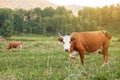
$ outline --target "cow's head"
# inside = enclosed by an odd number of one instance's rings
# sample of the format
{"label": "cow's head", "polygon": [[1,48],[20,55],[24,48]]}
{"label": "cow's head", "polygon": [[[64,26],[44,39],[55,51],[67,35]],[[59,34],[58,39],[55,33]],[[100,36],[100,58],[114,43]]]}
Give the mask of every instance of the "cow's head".
{"label": "cow's head", "polygon": [[64,49],[67,53],[70,49],[70,43],[71,39],[70,36],[66,35],[67,36],[60,36],[58,37],[58,41],[62,42],[64,47]]}

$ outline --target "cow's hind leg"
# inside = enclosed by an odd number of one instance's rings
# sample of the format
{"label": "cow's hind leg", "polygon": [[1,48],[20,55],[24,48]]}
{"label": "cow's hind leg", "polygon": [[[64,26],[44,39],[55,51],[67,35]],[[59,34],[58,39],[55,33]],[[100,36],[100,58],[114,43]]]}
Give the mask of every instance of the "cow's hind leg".
{"label": "cow's hind leg", "polygon": [[108,51],[109,45],[109,41],[107,42],[106,43],[103,47],[103,53],[104,63],[107,64],[108,64]]}

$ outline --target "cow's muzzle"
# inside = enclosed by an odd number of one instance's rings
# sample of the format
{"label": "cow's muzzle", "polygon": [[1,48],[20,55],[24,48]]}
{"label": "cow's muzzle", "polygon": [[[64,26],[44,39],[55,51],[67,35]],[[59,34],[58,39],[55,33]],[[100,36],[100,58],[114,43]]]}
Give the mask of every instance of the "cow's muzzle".
{"label": "cow's muzzle", "polygon": [[65,48],[65,52],[68,52],[70,50],[66,49]]}

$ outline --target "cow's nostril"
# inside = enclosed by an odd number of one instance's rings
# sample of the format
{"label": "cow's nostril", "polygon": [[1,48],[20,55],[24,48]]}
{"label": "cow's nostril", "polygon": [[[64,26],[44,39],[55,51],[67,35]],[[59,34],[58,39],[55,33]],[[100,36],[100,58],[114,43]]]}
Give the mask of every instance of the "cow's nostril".
{"label": "cow's nostril", "polygon": [[65,52],[68,52],[68,49],[65,49]]}

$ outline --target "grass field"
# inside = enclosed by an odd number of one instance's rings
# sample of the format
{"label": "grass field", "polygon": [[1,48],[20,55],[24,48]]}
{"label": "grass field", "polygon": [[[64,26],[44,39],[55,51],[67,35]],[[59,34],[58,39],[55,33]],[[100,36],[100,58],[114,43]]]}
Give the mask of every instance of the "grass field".
{"label": "grass field", "polygon": [[[76,57],[75,64],[76,65],[72,66],[69,58],[68,54],[63,51],[63,45],[59,42],[57,41],[57,37],[52,37],[36,36],[30,37],[32,36],[15,36],[17,37],[12,37],[10,40],[2,42],[0,42],[0,80],[120,80],[120,37],[114,37],[112,38],[109,50],[109,65],[107,66],[102,67],[103,60],[103,56],[98,54],[92,55],[85,55],[85,67],[83,68],[79,59],[79,56]],[[22,41],[23,43],[23,48],[21,51],[17,49],[11,50],[10,51],[6,50],[8,43],[13,40],[18,41]]]}

